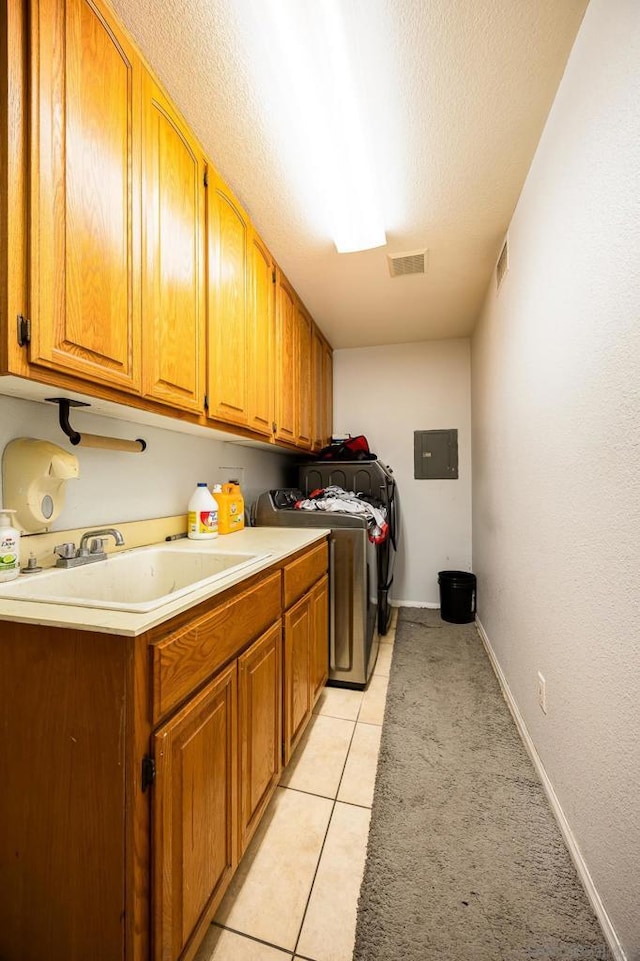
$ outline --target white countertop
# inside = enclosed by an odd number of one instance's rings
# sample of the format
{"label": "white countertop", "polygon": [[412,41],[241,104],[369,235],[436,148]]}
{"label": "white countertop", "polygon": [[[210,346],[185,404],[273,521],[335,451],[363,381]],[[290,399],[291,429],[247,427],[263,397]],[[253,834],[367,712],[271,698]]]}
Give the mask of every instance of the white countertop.
{"label": "white countertop", "polygon": [[[0,620],[131,636],[136,636],[218,594],[327,536],[331,532],[327,529],[261,527],[250,528],[210,540],[176,541],[176,545],[193,545],[198,551],[268,553],[269,556],[242,570],[233,572],[212,584],[193,591],[150,612],[137,613],[32,601],[3,598],[0,584]],[[26,576],[39,577],[35,574]]]}

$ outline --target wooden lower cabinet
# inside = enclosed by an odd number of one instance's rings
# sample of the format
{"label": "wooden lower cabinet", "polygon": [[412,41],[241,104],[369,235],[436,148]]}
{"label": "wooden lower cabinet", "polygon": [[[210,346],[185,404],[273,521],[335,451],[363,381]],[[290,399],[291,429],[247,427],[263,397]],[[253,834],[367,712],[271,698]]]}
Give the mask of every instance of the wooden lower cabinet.
{"label": "wooden lower cabinet", "polygon": [[328,677],[329,657],[329,594],[328,577],[324,576],[320,582],[314,587],[311,596],[311,613],[313,629],[310,662],[310,686],[312,705],[314,705],[327,681]]}
{"label": "wooden lower cabinet", "polygon": [[285,613],[284,624],[284,734],[283,743],[284,763],[287,764],[310,719],[313,707],[327,679],[329,658],[328,645],[328,579],[326,575]]}
{"label": "wooden lower cabinet", "polygon": [[[128,745],[132,716],[125,710],[128,646],[112,636],[5,621],[0,626],[0,785],[0,958],[10,961],[120,961],[125,955],[128,934],[124,920],[127,907],[127,851],[123,813],[135,803],[128,790]],[[139,870],[144,870],[144,855],[139,851]]]}
{"label": "wooden lower cabinet", "polygon": [[310,686],[309,682],[311,643],[311,604],[310,595],[306,595],[285,614],[284,667],[285,676],[284,699],[284,763],[288,763],[291,753],[298,742],[310,717],[311,711]]}
{"label": "wooden lower cabinet", "polygon": [[168,961],[191,956],[192,952],[182,953],[191,945],[197,948],[198,936],[209,923],[230,881],[237,862],[237,772],[237,750],[236,665],[235,661],[153,736],[156,776],[153,804],[154,961]]}
{"label": "wooden lower cabinet", "polygon": [[327,545],[324,541],[135,637],[7,621],[0,622],[0,786],[0,959],[27,961],[191,961],[279,781],[282,765],[301,736],[327,671]]}
{"label": "wooden lower cabinet", "polygon": [[282,768],[282,658],[281,625],[279,621],[249,648],[238,660],[239,718],[240,768],[239,841],[240,855],[245,850],[277,785]]}

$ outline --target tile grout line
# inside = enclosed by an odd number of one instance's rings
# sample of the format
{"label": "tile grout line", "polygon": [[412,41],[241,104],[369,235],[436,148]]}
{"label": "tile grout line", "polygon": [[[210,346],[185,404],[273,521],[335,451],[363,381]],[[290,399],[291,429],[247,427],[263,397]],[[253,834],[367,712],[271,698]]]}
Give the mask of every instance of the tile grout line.
{"label": "tile grout line", "polygon": [[349,742],[335,796],[332,798],[284,785],[280,785],[283,790],[291,790],[314,797],[322,797],[332,802],[331,810],[323,840],[314,872],[312,882],[302,916],[298,933],[293,950],[259,938],[216,921],[212,921],[211,925],[248,939],[256,943],[264,945],[285,954],[289,954],[290,960],[299,957],[305,961],[316,961],[307,956],[296,954],[317,876],[336,805],[340,803],[363,810],[372,810],[370,805],[360,805],[345,801],[338,802],[338,795],[346,767],[358,723],[373,727],[381,728],[383,724],[377,724],[359,721],[364,696],[358,708],[355,718],[345,718],[330,714],[323,715],[319,714],[314,715],[352,722],[354,726]]}
{"label": "tile grout line", "polygon": [[356,718],[346,754],[342,770],[333,801],[331,811],[322,845],[319,854],[311,885],[301,920],[300,926],[294,948],[292,957],[296,956],[298,947],[305,921],[321,861],[336,805],[338,803],[337,799],[355,733],[362,702],[361,701]]}
{"label": "tile grout line", "polygon": [[228,931],[241,937],[274,949],[284,954],[289,954],[291,960],[293,957],[295,952],[293,952],[289,949],[257,937],[247,932],[244,932],[216,921],[212,921],[210,926],[219,928],[222,930]]}
{"label": "tile grout line", "polygon": [[358,708],[355,719],[339,717],[332,714],[322,715],[318,713],[316,716],[325,716],[341,720],[352,721],[354,725],[334,799],[280,784],[283,790],[292,790],[312,796],[322,797],[332,802],[331,811],[315,869],[311,885],[302,916],[300,926],[293,950],[281,946],[213,920],[210,926],[228,931],[238,936],[266,946],[289,956],[289,961],[293,961],[297,957],[304,961],[316,961],[305,955],[297,955],[297,950],[317,876],[336,805],[340,803],[363,810],[372,810],[371,805],[358,805],[353,802],[343,801],[338,802],[338,796],[358,723],[373,727],[382,728],[383,722],[379,724],[359,720],[365,692],[363,690],[363,697]]}
{"label": "tile grout line", "polygon": [[[330,718],[351,722],[355,724],[359,724],[376,727],[382,727],[382,722],[378,723],[371,721],[363,721],[359,719],[360,707],[359,708],[356,718],[351,718],[353,717],[346,718],[342,716],[330,714],[314,714],[315,717],[332,717]],[[378,677],[388,677],[388,675],[371,675]],[[385,703],[386,701],[386,694],[385,696]]]}
{"label": "tile grout line", "polygon": [[317,797],[326,800],[365,810],[371,810],[371,806],[351,801],[346,801],[338,798],[337,795],[333,797],[285,785],[278,785],[284,790],[290,790],[295,792],[304,794],[311,797]]}
{"label": "tile grout line", "polygon": [[[337,797],[354,736],[357,723],[357,716],[355,720],[340,718],[333,719],[346,720],[353,724],[353,730],[349,742],[339,781],[336,790],[336,794],[333,798],[281,784],[277,785],[283,790],[290,790],[313,797],[321,797],[331,802],[331,810],[313,876],[312,881],[305,905],[293,950],[272,943],[256,937],[246,932],[241,931],[218,922],[212,921],[212,925],[231,932],[237,935],[280,951],[284,953],[290,952],[290,961],[295,957],[304,922],[316,879],[326,840],[337,801]],[[317,714],[316,717],[325,716],[334,717],[331,715],[321,715]]]}

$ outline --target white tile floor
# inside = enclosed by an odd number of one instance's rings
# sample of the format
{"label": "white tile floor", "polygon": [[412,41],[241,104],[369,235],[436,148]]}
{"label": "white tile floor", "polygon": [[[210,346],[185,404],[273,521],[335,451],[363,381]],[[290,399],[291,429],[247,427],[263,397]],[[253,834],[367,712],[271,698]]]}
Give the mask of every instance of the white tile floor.
{"label": "white tile floor", "polygon": [[390,631],[382,641],[373,677],[366,692],[327,687],[320,698],[308,728],[286,771],[258,830],[243,859],[195,961],[285,961],[299,958],[314,961],[352,961],[355,934],[357,901],[363,873],[372,800],[397,614],[395,610]]}

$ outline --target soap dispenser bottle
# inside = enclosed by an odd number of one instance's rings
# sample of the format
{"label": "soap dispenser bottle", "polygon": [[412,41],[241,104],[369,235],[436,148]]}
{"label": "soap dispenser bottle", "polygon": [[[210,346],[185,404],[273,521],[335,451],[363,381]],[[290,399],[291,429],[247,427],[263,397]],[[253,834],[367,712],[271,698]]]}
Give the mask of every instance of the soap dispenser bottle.
{"label": "soap dispenser bottle", "polygon": [[19,555],[20,539],[20,531],[11,526],[12,516],[15,510],[0,509],[0,582],[6,582],[17,578],[20,572],[20,559]]}

